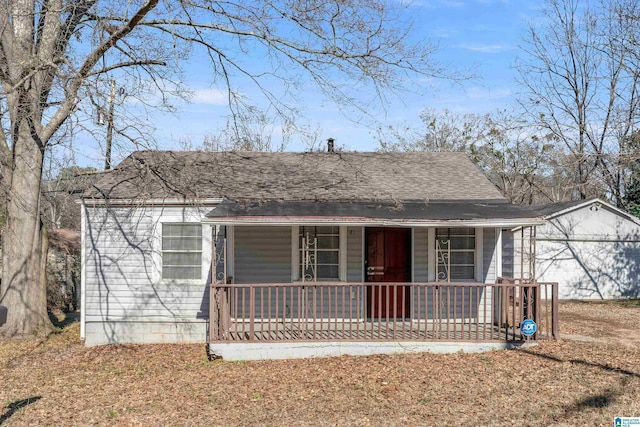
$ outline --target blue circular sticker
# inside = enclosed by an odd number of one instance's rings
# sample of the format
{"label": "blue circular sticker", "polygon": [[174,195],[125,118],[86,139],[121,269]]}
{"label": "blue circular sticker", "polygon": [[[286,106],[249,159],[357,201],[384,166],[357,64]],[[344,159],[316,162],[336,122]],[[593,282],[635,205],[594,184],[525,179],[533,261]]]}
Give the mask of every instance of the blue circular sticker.
{"label": "blue circular sticker", "polygon": [[536,322],[530,319],[527,319],[522,322],[520,326],[521,332],[524,336],[528,337],[531,336],[536,333],[537,329],[537,325]]}

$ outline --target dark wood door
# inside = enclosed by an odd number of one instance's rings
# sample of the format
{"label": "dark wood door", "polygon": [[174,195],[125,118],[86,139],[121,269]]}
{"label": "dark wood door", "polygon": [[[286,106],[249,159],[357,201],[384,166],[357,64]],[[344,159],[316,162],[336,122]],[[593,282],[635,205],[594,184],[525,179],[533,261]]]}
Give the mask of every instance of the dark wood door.
{"label": "dark wood door", "polygon": [[411,278],[410,246],[411,230],[404,228],[366,228],[366,281],[380,283],[380,285],[372,285],[367,287],[367,304],[368,316],[374,318],[405,318],[409,316],[410,286],[400,286],[383,285],[387,283],[410,282]]}

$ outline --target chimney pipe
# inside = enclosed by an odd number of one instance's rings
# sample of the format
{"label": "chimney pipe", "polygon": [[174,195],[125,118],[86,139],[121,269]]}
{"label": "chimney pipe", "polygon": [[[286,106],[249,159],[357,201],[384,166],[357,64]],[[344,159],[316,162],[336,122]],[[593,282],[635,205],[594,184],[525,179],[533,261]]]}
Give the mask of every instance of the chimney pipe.
{"label": "chimney pipe", "polygon": [[327,150],[330,154],[331,153],[335,152],[334,147],[334,138],[328,138],[327,141]]}

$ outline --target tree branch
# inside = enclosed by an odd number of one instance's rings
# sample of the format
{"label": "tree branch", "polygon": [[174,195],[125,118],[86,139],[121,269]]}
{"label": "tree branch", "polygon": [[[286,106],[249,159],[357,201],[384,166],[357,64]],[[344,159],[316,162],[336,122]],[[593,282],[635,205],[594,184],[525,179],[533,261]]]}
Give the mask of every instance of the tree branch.
{"label": "tree branch", "polygon": [[128,34],[141,22],[145,15],[155,8],[158,4],[158,0],[147,0],[139,10],[134,15],[130,20],[110,35],[111,36],[89,54],[76,74],[72,79],[70,86],[67,90],[66,99],[47,125],[44,129],[42,138],[45,142],[51,137],[67,118],[71,110],[76,103],[76,96],[78,91],[91,71],[98,61],[111,47],[115,46],[117,42]]}

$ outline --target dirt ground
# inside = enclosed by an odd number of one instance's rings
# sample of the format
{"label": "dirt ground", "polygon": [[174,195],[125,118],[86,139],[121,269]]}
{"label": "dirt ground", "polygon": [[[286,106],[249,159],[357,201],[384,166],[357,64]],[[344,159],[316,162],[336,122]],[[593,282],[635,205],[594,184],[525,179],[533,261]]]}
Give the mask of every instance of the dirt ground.
{"label": "dirt ground", "polygon": [[326,358],[284,361],[232,362],[207,361],[204,345],[118,345],[84,348],[78,338],[79,325],[73,322],[48,340],[0,341],[0,426],[43,425],[160,425],[242,425],[307,426],[530,425],[576,426],[581,425],[612,425],[615,416],[640,416],[640,343],[639,336],[640,304],[599,304],[561,303],[561,329],[564,338],[524,349],[473,354],[458,353],[447,355],[423,354],[384,356]]}
{"label": "dirt ground", "polygon": [[640,348],[640,300],[631,300],[618,302],[608,301],[580,302],[566,302],[561,305],[560,329],[562,338],[578,340],[587,340],[620,344],[633,348]]}

